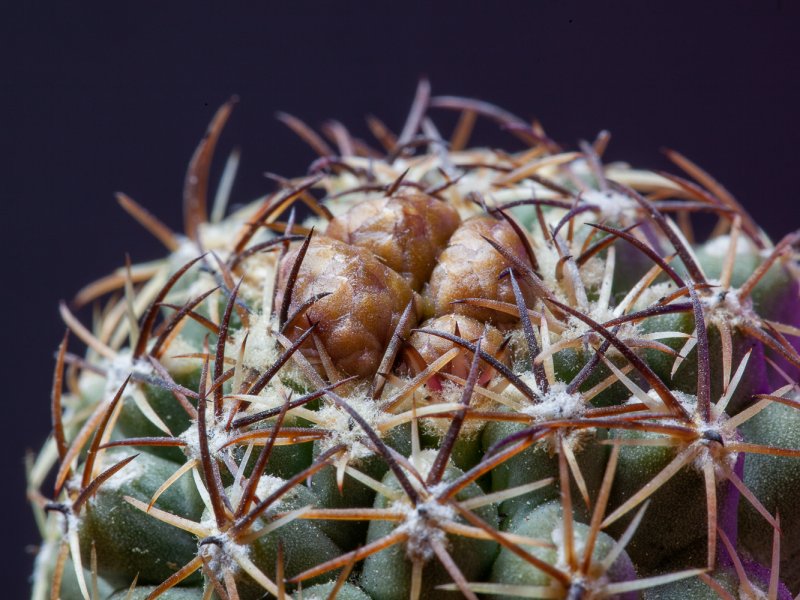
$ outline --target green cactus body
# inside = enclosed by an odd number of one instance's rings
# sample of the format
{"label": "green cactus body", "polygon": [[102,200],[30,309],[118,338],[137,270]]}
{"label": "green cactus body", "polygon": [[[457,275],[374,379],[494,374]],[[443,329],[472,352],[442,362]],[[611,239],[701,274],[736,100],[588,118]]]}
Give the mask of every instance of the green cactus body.
{"label": "green cactus body", "polygon": [[[140,583],[159,584],[181,566],[193,558],[197,550],[197,542],[194,536],[157,521],[126,501],[126,496],[147,504],[159,488],[177,470],[173,462],[143,452],[98,490],[96,496],[88,502],[84,514],[77,520],[84,556],[84,564],[89,564],[92,542],[96,549],[99,575],[112,582],[127,585],[137,576]],[[185,476],[156,499],[155,507],[189,519],[197,519],[202,511],[202,503],[191,479]],[[114,450],[104,454],[108,465],[132,455],[129,450]],[[197,583],[196,577],[185,583]]]}
{"label": "green cactus body", "polygon": [[[653,496],[633,539],[626,550],[640,569],[650,571],[672,555],[679,552],[704,536],[707,517],[703,476],[691,466],[682,470]],[[618,506],[641,489],[676,457],[674,447],[624,446],[620,451],[619,466],[612,491],[611,507]],[[656,434],[633,432],[615,432],[612,438],[621,440],[644,439],[657,439]],[[609,532],[616,536],[621,535],[628,520],[611,526]],[[670,527],[664,527],[664,522],[670,522]],[[679,520],[674,515],[681,515]]]}
{"label": "green cactus body", "polygon": [[[587,352],[581,351],[577,352],[571,349],[567,349],[556,354],[554,358],[554,369],[558,380],[568,382],[572,381],[591,359],[591,355]],[[627,391],[624,385],[618,381],[613,383],[592,397],[590,401],[591,406],[598,407],[619,405],[627,396]],[[589,392],[592,388],[605,382],[613,374],[606,365],[599,365],[579,388],[579,392]],[[612,350],[607,358],[620,369],[624,365],[624,360]],[[632,378],[637,378],[635,373]]]}
{"label": "green cactus body", "polygon": [[[800,494],[800,482],[797,476],[798,467],[796,458],[788,456],[750,455],[745,459],[744,482],[770,514],[779,514],[782,535],[781,552],[781,576],[792,589],[800,588],[800,521],[796,509],[796,500]],[[800,414],[795,407],[773,402],[741,428],[745,438],[753,443],[759,443],[800,450]],[[760,562],[768,565],[772,554],[773,529],[750,503],[741,502],[740,507],[740,533],[742,544]]]}
{"label": "green cactus body", "polygon": [[[763,346],[735,329],[731,332],[732,350],[732,365],[739,365],[749,352],[748,366],[738,384],[726,410],[731,414],[737,413],[750,403],[753,394],[767,392],[768,386]],[[652,350],[645,351],[645,360],[663,381],[668,382],[675,390],[688,394],[695,394],[697,382],[697,352],[693,348],[678,364],[675,370],[676,357]],[[711,365],[710,372],[715,375],[711,379],[711,397],[718,398],[725,394],[724,383],[720,375],[723,371],[723,355],[721,337],[718,329],[712,324],[707,327]],[[642,326],[644,332],[677,331],[690,336],[694,330],[694,319],[690,313],[672,315],[664,315],[645,320]],[[665,341],[676,353],[682,350],[685,340],[679,339]]]}
{"label": "green cactus body", "polygon": [[[248,551],[253,562],[269,577],[274,580],[278,562],[279,546],[283,557],[283,563],[286,576],[291,577],[325,560],[335,557],[340,554],[340,549],[325,533],[317,521],[297,519],[257,539],[248,546],[243,547],[243,551]],[[262,517],[256,530],[269,525],[272,515],[278,512],[287,512],[297,510],[307,506],[314,506],[319,502],[312,492],[304,486],[298,486],[293,489]],[[264,593],[263,589],[245,573],[240,573],[237,588],[243,600],[261,598]],[[260,483],[260,497],[265,497],[285,481],[267,476]],[[310,581],[312,585],[331,578],[333,574]]]}
{"label": "green cactus body", "polygon": [[[288,479],[309,466],[313,460],[313,443],[309,442],[280,445],[274,445],[265,472],[266,474],[283,479]],[[289,416],[283,422],[284,427],[301,428],[307,428],[311,425],[301,418]],[[250,477],[257,459],[257,452],[251,451],[249,459],[244,464],[244,475]],[[237,447],[233,452],[234,458],[238,464],[243,464],[246,447]],[[223,477],[223,483],[230,484],[230,476]],[[267,422],[269,428],[274,427],[274,422]]]}
{"label": "green cactus body", "polygon": [[[506,461],[492,471],[492,490],[497,491],[532,483],[549,478],[558,477],[558,459],[551,441],[544,441]],[[594,496],[599,488],[607,454],[607,447],[598,443],[607,436],[601,429],[590,433],[582,432],[574,436],[575,455],[582,472],[588,475],[586,482],[591,495]],[[544,502],[555,499],[559,494],[556,486],[550,485],[505,501],[500,506],[501,515],[512,517],[520,511],[528,512]],[[521,430],[522,426],[510,424],[490,423],[484,435],[484,445],[487,449],[509,436]],[[581,493],[573,482],[573,493],[577,499]],[[585,507],[579,505],[578,510],[582,511]]]}
{"label": "green cactus body", "polygon": [[[412,559],[424,560],[422,583],[426,596],[431,598],[448,597],[450,593],[437,591],[436,587],[450,581],[445,569],[439,564],[433,551],[426,546],[428,537],[441,537],[444,544],[445,534],[435,525],[429,525],[428,520],[434,524],[439,518],[454,519],[456,515],[448,515],[448,506],[433,503],[417,515],[410,506],[398,509],[411,511],[404,523],[399,527],[408,529],[410,539],[403,544],[397,544],[366,559],[359,582],[362,588],[375,600],[387,600],[408,598],[411,588]],[[481,577],[489,568],[497,553],[497,544],[491,541],[476,540],[457,536],[447,536],[446,543],[450,552],[464,576],[471,580]],[[398,526],[390,522],[372,521],[367,534],[367,542],[373,542],[390,534]],[[490,504],[475,510],[476,515],[493,527],[498,527],[498,517],[496,505]],[[455,499],[462,501],[484,495],[474,482],[460,492]],[[393,473],[388,473],[382,482],[398,492],[400,487]],[[454,479],[462,473],[455,466],[449,466],[445,473],[444,482]],[[387,508],[391,505],[384,496],[377,496],[375,503],[375,508]]]}
{"label": "green cactus body", "polygon": [[[345,473],[341,492],[338,487],[335,467],[331,466],[323,469],[311,478],[311,488],[323,506],[331,508],[364,507],[372,506],[375,500],[375,491],[349,474]],[[369,523],[356,521],[348,522],[321,520],[318,525],[343,549],[351,549],[363,542]],[[376,480],[382,480],[388,468],[385,462],[379,456],[371,455],[351,460],[351,466],[358,471]],[[411,454],[410,426],[399,426],[388,431],[384,439],[387,445],[404,455]],[[317,454],[319,454],[319,445],[317,445]]]}
{"label": "green cactus body", "polygon": [[[550,546],[534,548],[529,551],[537,558],[554,567],[564,567],[564,559],[563,517],[560,503],[551,501],[528,511],[521,511],[514,519],[509,531],[515,534],[546,541]],[[573,582],[577,590],[579,585],[591,593],[601,592],[604,582],[628,581],[635,578],[635,570],[631,560],[624,551],[607,567],[602,566],[602,561],[611,551],[615,543],[611,537],[601,533],[595,545],[589,568],[582,582],[577,579]],[[493,566],[490,582],[512,586],[530,587],[532,591],[537,588],[547,588],[553,586],[550,575],[535,567],[507,549],[503,548]],[[587,541],[589,528],[586,524],[575,522],[574,527],[574,544],[579,547]],[[612,596],[621,600],[634,600],[640,596],[637,592]],[[515,597],[501,595],[502,599]]]}
{"label": "green cactus body", "polygon": [[[118,422],[118,429],[121,439],[127,438],[164,436],[169,434],[178,435],[186,431],[191,426],[191,419],[184,408],[169,390],[154,385],[144,384],[130,394],[123,396],[123,403]],[[186,458],[179,448],[168,448],[156,446],[143,446],[142,450],[181,464]],[[177,378],[176,383],[195,390],[200,376],[199,370]],[[143,404],[157,416],[167,431],[153,423],[137,404]],[[133,394],[140,396],[135,399]]]}

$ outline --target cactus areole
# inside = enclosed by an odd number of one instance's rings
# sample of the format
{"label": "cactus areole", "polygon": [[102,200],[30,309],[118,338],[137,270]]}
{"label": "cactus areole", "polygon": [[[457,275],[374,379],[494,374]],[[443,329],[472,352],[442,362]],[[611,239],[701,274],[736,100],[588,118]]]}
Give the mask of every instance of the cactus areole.
{"label": "cactus areole", "polygon": [[[43,536],[32,580],[33,600],[332,598],[354,599],[483,598],[792,598],[800,592],[800,364],[799,233],[773,242],[729,191],[688,158],[668,150],[676,175],[603,162],[609,133],[566,150],[533,124],[483,101],[433,95],[422,80],[403,128],[397,133],[373,116],[367,120],[374,139],[362,141],[334,120],[317,132],[293,115],[278,117],[319,155],[301,177],[274,177],[275,191],[232,212],[227,203],[239,156],[230,155],[215,194],[209,176],[213,150],[235,101],[221,106],[191,160],[184,189],[184,229],[176,233],[136,201],[120,193],[119,205],[167,248],[162,261],[130,264],[83,288],[60,312],[68,330],[56,353],[52,400],[52,434],[29,469],[29,495]],[[470,144],[476,119],[494,120],[510,137],[507,151]],[[452,133],[436,127],[437,116],[449,110],[459,116]],[[94,304],[91,326],[72,311]]]}

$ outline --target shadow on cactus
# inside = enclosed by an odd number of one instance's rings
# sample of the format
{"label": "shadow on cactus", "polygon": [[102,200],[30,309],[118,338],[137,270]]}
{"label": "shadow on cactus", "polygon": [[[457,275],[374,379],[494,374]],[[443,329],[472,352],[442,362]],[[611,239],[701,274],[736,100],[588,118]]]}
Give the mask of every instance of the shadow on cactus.
{"label": "shadow on cactus", "polygon": [[[800,513],[793,502],[800,484],[799,302],[797,232],[774,244],[730,193],[694,163],[672,150],[666,155],[691,178],[603,162],[609,133],[567,151],[540,127],[483,101],[432,95],[423,80],[399,134],[374,116],[366,121],[375,141],[367,142],[332,120],[319,132],[283,112],[278,117],[319,155],[301,178],[271,176],[276,190],[233,211],[228,206],[239,154],[230,154],[213,200],[209,193],[213,152],[235,100],[219,108],[191,161],[184,185],[184,232],[175,232],[130,197],[118,194],[119,205],[166,247],[165,259],[123,267],[82,289],[60,312],[68,330],[57,353],[52,395],[53,433],[28,469],[28,493],[42,537],[33,578],[33,600],[331,598],[356,599],[517,597],[578,599],[715,597],[784,599],[800,592]],[[509,150],[469,145],[478,118],[492,120],[509,134]],[[458,121],[446,140],[433,120],[443,111],[457,111]],[[94,305],[92,325],[84,325],[77,310]],[[700,225],[714,221],[708,237]]]}

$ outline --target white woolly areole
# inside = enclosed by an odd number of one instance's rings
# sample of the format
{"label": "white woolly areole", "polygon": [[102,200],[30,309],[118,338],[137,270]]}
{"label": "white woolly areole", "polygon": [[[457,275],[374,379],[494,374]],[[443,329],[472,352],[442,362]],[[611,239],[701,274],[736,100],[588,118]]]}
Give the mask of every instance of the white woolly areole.
{"label": "white woolly areole", "polygon": [[191,460],[200,460],[199,437],[199,430],[194,422],[190,427],[180,434],[177,437],[185,442],[186,444],[182,449],[186,456]]}
{"label": "white woolly areole", "polygon": [[[114,397],[129,375],[136,375],[142,378],[149,378],[154,376],[154,369],[150,363],[144,359],[138,359],[134,360],[130,350],[121,350],[114,358],[109,360],[103,365],[106,370],[106,379],[104,391],[104,397],[107,401]],[[126,388],[123,398],[128,396],[129,388]]]}
{"label": "white woolly areole", "polygon": [[[730,443],[741,441],[738,431],[729,431],[723,427],[730,417],[726,413],[717,411],[712,403],[711,408],[711,422],[707,423],[703,421],[697,409],[697,397],[674,389],[672,393],[684,409],[691,417],[695,430],[702,436],[709,436],[704,440],[699,441],[706,446],[700,451],[691,464],[698,471],[702,473],[704,468],[708,463],[712,464],[720,476],[726,477],[725,470],[734,468],[738,457],[738,452],[730,452],[724,449]],[[679,426],[686,426],[686,422],[682,420],[668,420]],[[661,400],[653,389],[646,394],[655,399]],[[722,444],[717,443],[720,439]]]}
{"label": "white woolly areole", "polygon": [[169,261],[172,272],[176,271],[189,262],[202,254],[196,242],[182,235],[175,234],[175,238],[178,244],[177,247],[170,256]]}
{"label": "white woolly areole", "polygon": [[[256,495],[259,500],[263,501],[277,491],[280,487],[286,483],[284,479],[266,474],[263,474],[259,480],[256,490]],[[285,501],[291,498],[297,494],[296,487],[293,487],[282,496],[272,507],[277,507]]]}
{"label": "white woolly areole", "polygon": [[[567,319],[565,329],[558,339],[580,338],[585,336],[598,342],[603,342],[604,338],[589,325],[576,317],[570,315]],[[590,301],[588,309],[585,314],[597,323],[602,324],[618,317],[614,312],[616,307],[612,305],[601,307],[596,301]],[[640,322],[629,321],[621,324],[615,336],[622,339],[637,337],[640,331]],[[606,356],[613,356],[618,354],[617,348],[612,345],[607,349]],[[665,295],[660,293],[649,303],[651,304]],[[650,291],[647,287],[640,298]],[[641,301],[635,304],[640,306]]]}
{"label": "white woolly areole", "polygon": [[280,355],[279,349],[273,331],[273,322],[268,312],[262,312],[251,317],[250,327],[246,330],[242,329],[238,330],[231,335],[231,342],[234,347],[225,354],[238,357],[246,334],[247,338],[243,361],[244,366],[263,371],[276,362]]}
{"label": "white woolly areole", "polygon": [[713,403],[711,409],[711,423],[706,424],[701,421],[698,414],[694,416],[694,420],[703,435],[713,439],[722,439],[723,448],[710,440],[706,443],[706,448],[695,461],[695,467],[701,469],[706,462],[712,461],[720,476],[726,477],[724,466],[728,469],[734,469],[738,458],[738,452],[724,451],[724,446],[742,441],[741,435],[737,429],[729,430],[724,426],[731,417],[724,410],[719,411]]}
{"label": "white woolly areole", "polygon": [[581,266],[579,270],[581,278],[587,290],[599,289],[603,281],[605,274],[605,267],[606,263],[604,259],[598,256],[594,256],[588,260]]}
{"label": "white woolly areole", "polygon": [[[188,271],[193,274],[190,276],[184,275],[187,279],[188,285],[185,289],[178,284],[175,289],[171,290],[167,296],[167,299],[177,304],[182,304],[201,295],[206,293],[218,285],[218,282],[210,271],[197,269],[193,268]],[[216,303],[220,292],[216,291],[203,301],[200,306],[209,306],[210,303]],[[212,259],[207,263],[213,267],[216,261]],[[183,266],[179,264],[179,268]]]}
{"label": "white woolly areole", "polygon": [[[214,542],[200,545],[200,552],[206,559],[206,565],[217,578],[222,582],[226,573],[237,573],[240,569],[237,557],[249,558],[250,548],[246,545],[238,543],[232,538],[229,532],[213,535]],[[202,522],[202,526],[212,530],[216,530],[216,522],[212,516]]]}
{"label": "white woolly areole", "polygon": [[179,245],[170,257],[170,261],[176,270],[190,261],[207,252],[212,252],[224,261],[229,258],[242,227],[242,218],[227,218],[217,223],[204,222],[200,224],[198,228],[199,243],[187,237],[180,235],[175,235]]}
{"label": "white woolly areole", "polygon": [[[507,397],[511,400],[523,406],[530,404],[530,399],[522,394],[515,386],[509,386],[503,391],[503,395]],[[532,371],[527,370],[517,374],[519,379],[525,383],[529,388],[538,392],[539,391],[538,384]]]}
{"label": "white woolly areole", "polygon": [[[672,390],[672,394],[689,414],[693,414],[696,410],[697,400],[696,396],[691,394],[686,393],[679,390]],[[658,394],[652,389],[648,391],[648,395],[654,398],[659,398]]]}
{"label": "white woolly areole", "polygon": [[[742,302],[738,294],[738,290],[733,289],[727,292],[715,293],[702,295],[699,299],[704,308],[704,318],[709,323],[726,323],[733,327],[748,323],[761,321],[753,309],[752,302],[749,297]],[[712,280],[711,284],[718,283]]]}
{"label": "white woolly areole", "polygon": [[[672,390],[671,393],[689,415],[694,415],[696,411],[696,396],[682,392],[678,390]],[[660,412],[668,413],[668,410],[662,399],[654,389],[650,389],[646,392],[646,396],[652,399],[654,404],[659,406],[651,407],[651,410],[654,409]],[[640,400],[635,396],[629,398],[628,403],[636,403]],[[684,420],[679,422],[684,425]]]}
{"label": "white woolly areole", "polygon": [[[62,533],[62,539],[68,542],[68,532],[73,531],[80,531],[81,521],[83,517],[75,514],[72,510],[63,513],[66,521],[66,532]],[[93,498],[88,501],[93,502]]]}
{"label": "white woolly areole", "polygon": [[[208,255],[204,262],[207,267],[219,275],[218,259],[226,263],[233,255],[234,244],[238,239],[247,216],[254,209],[252,205],[239,213],[217,223],[200,223],[198,231],[200,243],[183,236],[176,236],[178,247],[168,258],[171,272],[176,272],[188,263],[204,254]],[[265,293],[265,285],[271,289],[277,262],[276,253],[268,252],[258,252],[248,257],[244,280],[240,289],[240,296],[247,298],[251,303],[258,304]],[[198,271],[195,265],[191,271],[197,274],[188,289],[176,292],[183,299],[193,298],[218,285],[214,275],[206,271]],[[247,247],[251,247],[268,240],[274,236],[265,230],[259,230],[254,234]]]}
{"label": "white woolly areole", "polygon": [[[201,545],[201,551],[209,560],[209,566],[220,580],[226,572],[236,572],[241,569],[236,557],[249,557],[250,549],[248,545],[238,543],[228,532],[218,532],[212,536],[215,542]],[[256,496],[261,502],[278,490],[286,481],[280,478],[265,474],[260,479],[256,491]],[[201,526],[211,531],[217,531],[217,525],[213,514],[209,513],[201,522]],[[272,506],[273,511],[279,509],[282,502],[296,494],[296,488],[292,488],[282,496],[280,500]],[[268,515],[270,511],[264,512],[264,516]]]}
{"label": "white woolly areole", "polygon": [[533,372],[525,371],[517,376],[529,387],[536,391],[543,400],[534,404],[515,387],[510,386],[503,393],[523,406],[519,412],[532,416],[536,422],[557,419],[577,418],[583,415],[586,407],[579,393],[570,394],[566,392],[567,384],[563,382],[557,381],[551,384],[547,392],[542,392],[539,388]]}
{"label": "white woolly areole", "polygon": [[536,422],[551,420],[580,418],[585,413],[586,407],[580,394],[566,392],[567,384],[562,382],[556,382],[550,386],[547,392],[542,394],[542,401],[533,405],[528,404],[520,411],[533,417]]}
{"label": "white woolly areole", "polygon": [[[534,238],[536,239],[537,245],[535,249],[536,257],[539,267],[538,271],[541,275],[545,286],[553,292],[558,300],[565,303],[571,304],[570,299],[566,296],[563,283],[556,276],[556,272],[560,257],[557,251],[552,244],[543,240],[541,232],[534,228]],[[554,227],[558,220],[554,223],[548,223]]]}
{"label": "white woolly areole", "polygon": [[663,298],[674,292],[677,288],[673,281],[666,281],[653,284],[645,288],[638,297],[634,305],[633,311],[640,310],[651,306]]}
{"label": "white woolly areole", "polygon": [[[251,321],[248,329],[240,329],[230,333],[229,346],[225,355],[238,358],[247,336],[246,344],[242,362],[243,366],[263,372],[275,364],[285,350],[278,342],[275,333],[277,327],[267,311],[251,316]],[[286,389],[281,382],[282,376],[302,386],[309,387],[311,383],[308,378],[298,366],[294,358],[290,358],[282,367],[260,395],[265,396],[275,392],[279,394]],[[279,395],[275,407],[283,403],[284,397]]]}
{"label": "white woolly areole", "polygon": [[406,555],[411,560],[428,561],[434,556],[433,543],[438,542],[442,544],[446,544],[446,533],[441,527],[445,524],[456,520],[455,509],[434,499],[418,504],[415,508],[402,501],[395,502],[391,508],[404,515],[404,519],[396,530],[409,535],[406,544]]}
{"label": "white woolly areole", "polygon": [[568,168],[572,175],[583,182],[588,183],[594,181],[594,173],[585,157],[580,157],[570,162]]}
{"label": "white woolly areole", "polygon": [[[341,444],[345,446],[351,459],[365,458],[374,454],[363,442],[366,440],[366,434],[358,423],[350,416],[348,412],[332,403],[326,403],[317,413],[320,428],[329,430],[330,434],[320,440],[320,450],[324,452]],[[372,429],[378,431],[378,427],[391,416],[384,412],[375,400],[365,396],[346,398],[347,402],[366,422]]]}
{"label": "white woolly areole", "polygon": [[[464,387],[450,380],[440,379],[441,391],[435,392],[426,387],[418,389],[414,393],[416,397],[423,396],[424,400],[418,400],[417,407],[438,403],[460,403],[464,392]],[[419,418],[424,429],[442,437],[449,430],[452,419],[448,418]],[[479,419],[464,419],[458,436],[463,439],[470,439],[481,431],[484,424]],[[470,408],[478,410],[490,407],[493,402],[479,393],[473,393],[470,402]]]}
{"label": "white woolly areole", "polygon": [[626,195],[615,191],[609,190],[604,191],[591,189],[581,193],[581,199],[586,203],[597,207],[601,213],[594,218],[599,220],[622,221],[627,217],[633,219],[638,208],[638,204],[632,199]]}
{"label": "white woolly areole", "polygon": [[[212,409],[206,409],[206,427],[209,450],[211,454],[215,454],[219,452],[227,440],[227,433],[224,428],[225,415],[219,422],[215,417]],[[199,437],[199,428],[196,420],[195,422],[177,437],[186,443],[182,450],[190,460],[194,459],[201,460]]]}
{"label": "white woolly areole", "polygon": [[[694,460],[692,465],[697,471],[702,473],[706,465],[710,463],[719,477],[725,478],[728,471],[734,469],[738,458],[738,452],[725,451],[723,446],[721,446],[716,442],[709,440],[703,449]],[[729,433],[721,428],[722,422],[721,422],[702,428],[702,434],[713,434],[721,439],[724,445],[741,440],[736,432]]]}

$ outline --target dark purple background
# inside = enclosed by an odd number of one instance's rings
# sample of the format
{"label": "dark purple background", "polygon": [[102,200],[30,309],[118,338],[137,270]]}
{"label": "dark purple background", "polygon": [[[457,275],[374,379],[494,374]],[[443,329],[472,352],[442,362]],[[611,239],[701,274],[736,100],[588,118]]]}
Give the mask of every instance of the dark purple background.
{"label": "dark purple background", "polygon": [[796,115],[800,102],[800,12],[788,2],[695,1],[578,3],[569,1],[461,2],[270,3],[291,8],[238,9],[198,2],[116,2],[94,8],[26,2],[0,8],[1,207],[4,315],[2,379],[5,406],[2,463],[7,483],[3,492],[3,598],[26,597],[30,558],[22,549],[38,540],[23,495],[23,450],[41,445],[49,428],[48,399],[54,349],[63,331],[56,309],[59,298],[70,298],[83,284],[120,264],[127,250],[135,262],[159,256],[161,247],[119,209],[111,194],[122,189],[176,228],[180,226],[180,197],[184,168],[214,109],[234,92],[242,98],[220,143],[225,154],[236,144],[244,154],[233,200],[246,201],[272,188],[263,171],[300,175],[315,156],[273,117],[275,110],[287,110],[316,125],[334,116],[366,136],[363,115],[373,112],[399,131],[420,74],[429,75],[435,93],[475,96],[495,102],[527,118],[539,117],[554,138],[571,144],[606,127],[615,134],[608,155],[644,166],[667,168],[661,146],[677,148],[708,169],[746,204],[775,237],[800,225],[796,207],[800,134]]}

